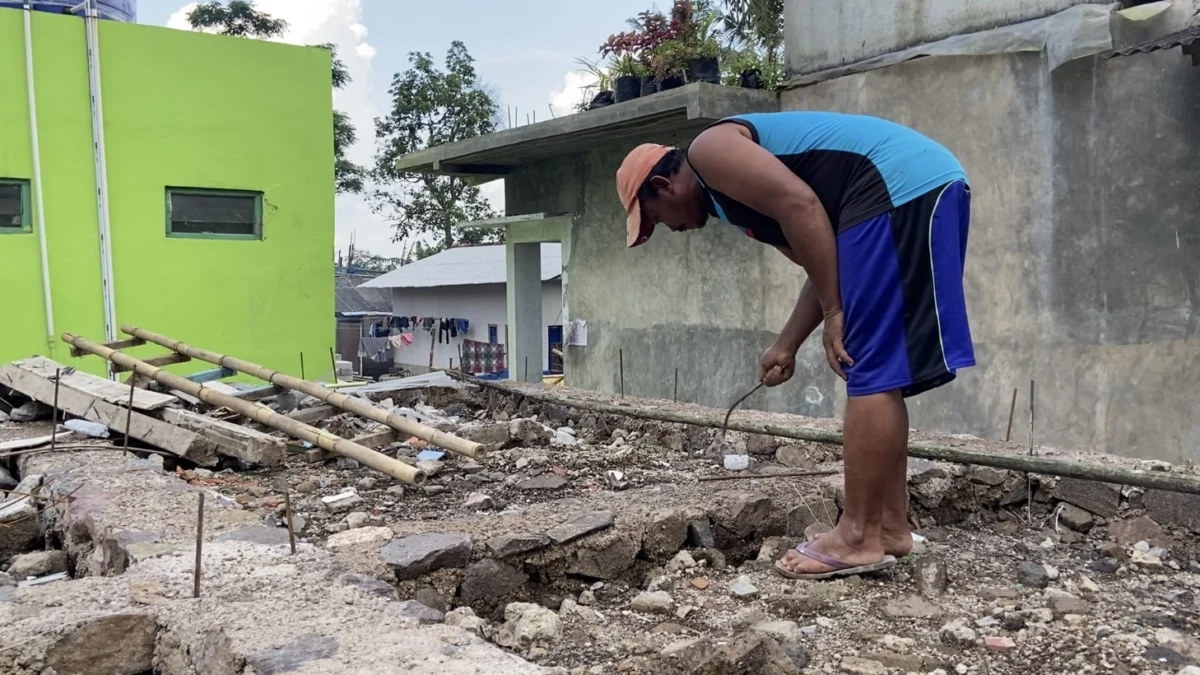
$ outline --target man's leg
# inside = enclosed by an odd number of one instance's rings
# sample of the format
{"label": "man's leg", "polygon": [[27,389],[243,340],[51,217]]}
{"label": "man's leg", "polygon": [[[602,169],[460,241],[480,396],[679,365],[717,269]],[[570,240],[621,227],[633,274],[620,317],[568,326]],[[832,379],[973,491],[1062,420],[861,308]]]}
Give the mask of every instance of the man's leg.
{"label": "man's leg", "polygon": [[[845,509],[835,529],[811,544],[813,551],[852,565],[866,565],[880,562],[885,555],[883,535],[885,509],[891,495],[893,512],[898,501],[895,496],[896,472],[900,470],[907,449],[908,421],[906,406],[899,391],[849,398],[844,423]],[[831,567],[790,550],[783,560],[783,565],[796,574],[817,574],[831,571]]]}
{"label": "man's leg", "polygon": [[911,554],[913,546],[911,532],[908,520],[907,451],[908,420],[907,408],[902,399],[901,404],[904,408],[905,433],[904,438],[905,447],[903,452],[897,453],[896,466],[891,470],[884,498],[884,508],[882,532],[882,539],[885,552],[899,559]]}

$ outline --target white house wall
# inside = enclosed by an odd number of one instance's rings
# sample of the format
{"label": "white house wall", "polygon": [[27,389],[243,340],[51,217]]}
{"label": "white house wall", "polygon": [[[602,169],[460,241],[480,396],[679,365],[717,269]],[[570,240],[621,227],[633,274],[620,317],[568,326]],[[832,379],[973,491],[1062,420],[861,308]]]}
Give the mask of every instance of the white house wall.
{"label": "white house wall", "polygon": [[[425,288],[393,288],[393,313],[398,316],[429,316],[437,318],[460,318],[469,320],[469,333],[439,344],[434,334],[434,366],[447,367],[453,357],[456,367],[459,359],[459,345],[464,338],[487,343],[489,323],[497,325],[498,342],[506,343],[505,327],[507,319],[506,292],[504,284],[482,284],[466,286],[449,286]],[[549,366],[548,327],[562,324],[562,287],[559,279],[543,282],[542,295],[542,369]],[[427,366],[429,362],[430,336],[423,331],[416,330],[412,344],[393,349],[394,363]]]}

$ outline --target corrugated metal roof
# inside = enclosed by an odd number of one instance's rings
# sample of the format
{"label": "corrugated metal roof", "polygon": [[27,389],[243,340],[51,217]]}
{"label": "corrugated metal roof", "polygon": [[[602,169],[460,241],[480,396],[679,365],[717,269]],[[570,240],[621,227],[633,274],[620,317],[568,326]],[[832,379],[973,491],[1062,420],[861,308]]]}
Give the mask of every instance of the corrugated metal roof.
{"label": "corrugated metal roof", "polygon": [[[416,288],[500,283],[506,283],[506,248],[503,244],[452,248],[429,257],[403,266],[365,283],[361,287],[380,288]],[[542,243],[541,248],[541,276],[543,281],[561,276],[561,243]]]}
{"label": "corrugated metal roof", "polygon": [[341,273],[335,273],[335,312],[344,316],[355,315],[360,316],[373,313],[391,315],[392,305],[390,293],[383,289],[362,287],[363,283],[372,279],[371,275],[356,275]]}
{"label": "corrugated metal roof", "polygon": [[1182,46],[1184,53],[1191,56],[1193,65],[1200,65],[1200,54],[1195,43],[1200,42],[1200,25],[1195,25],[1181,31],[1136,45],[1106,53],[1103,57],[1110,59],[1119,56],[1125,56],[1171,49]]}

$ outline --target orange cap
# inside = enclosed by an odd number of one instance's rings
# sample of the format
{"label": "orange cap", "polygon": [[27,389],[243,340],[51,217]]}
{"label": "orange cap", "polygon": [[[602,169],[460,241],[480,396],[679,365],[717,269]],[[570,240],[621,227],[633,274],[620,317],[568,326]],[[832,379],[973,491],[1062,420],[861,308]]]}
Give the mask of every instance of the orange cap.
{"label": "orange cap", "polygon": [[669,146],[647,143],[634,148],[623,161],[616,174],[616,180],[618,195],[627,213],[627,247],[633,247],[646,242],[655,229],[655,223],[644,221],[638,199],[639,190],[655,166],[671,149]]}

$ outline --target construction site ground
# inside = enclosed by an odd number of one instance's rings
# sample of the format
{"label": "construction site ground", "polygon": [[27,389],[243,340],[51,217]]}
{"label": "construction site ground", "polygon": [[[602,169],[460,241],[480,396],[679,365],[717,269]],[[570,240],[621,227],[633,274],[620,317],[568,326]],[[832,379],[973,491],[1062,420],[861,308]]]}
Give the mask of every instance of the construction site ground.
{"label": "construction site ground", "polygon": [[[1200,673],[1200,497],[919,460],[910,461],[909,482],[918,553],[883,573],[822,582],[786,580],[772,566],[789,547],[836,522],[841,501],[840,447],[668,424],[543,404],[506,392],[467,388],[406,391],[379,405],[411,408],[433,426],[487,444],[492,451],[480,462],[447,453],[440,460],[418,460],[425,443],[397,438],[380,450],[417,465],[431,476],[423,486],[408,486],[344,459],[293,446],[283,467],[202,468],[152,454],[80,449],[51,453],[43,446],[2,459],[18,481],[37,490],[36,533],[20,552],[1,548],[0,623],[0,674],[33,675],[84,673],[251,675],[329,673],[846,673],[855,674]],[[1142,470],[1191,474],[1191,468],[1041,448],[1038,453]],[[737,416],[782,426],[836,428],[833,421],[747,411]],[[50,422],[0,423],[0,442],[48,435]],[[346,438],[379,431],[361,419],[336,416],[321,422]],[[913,433],[917,437],[992,452],[1021,452],[1014,445]],[[199,495],[205,499],[199,599],[193,597]],[[722,414],[687,405],[625,399],[623,404]],[[778,470],[834,472],[814,477],[746,477]],[[298,545],[290,551],[284,495],[289,496]],[[0,530],[0,544],[19,536],[27,520]],[[615,397],[554,388],[559,395],[614,401]],[[748,469],[726,470],[726,454],[748,461]]]}

